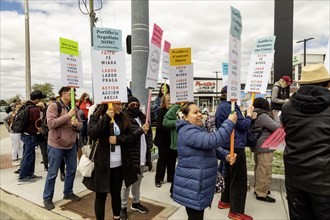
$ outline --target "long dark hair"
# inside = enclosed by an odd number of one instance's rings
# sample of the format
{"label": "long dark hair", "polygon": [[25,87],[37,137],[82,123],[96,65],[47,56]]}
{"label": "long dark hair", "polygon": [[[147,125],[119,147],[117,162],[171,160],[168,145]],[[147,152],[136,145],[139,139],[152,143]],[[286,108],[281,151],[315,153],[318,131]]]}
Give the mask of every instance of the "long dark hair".
{"label": "long dark hair", "polygon": [[162,89],[162,86],[165,86],[166,85],[166,93],[170,93],[170,86],[168,84],[162,84],[159,91],[158,95],[159,97],[163,97],[164,93],[163,95]]}

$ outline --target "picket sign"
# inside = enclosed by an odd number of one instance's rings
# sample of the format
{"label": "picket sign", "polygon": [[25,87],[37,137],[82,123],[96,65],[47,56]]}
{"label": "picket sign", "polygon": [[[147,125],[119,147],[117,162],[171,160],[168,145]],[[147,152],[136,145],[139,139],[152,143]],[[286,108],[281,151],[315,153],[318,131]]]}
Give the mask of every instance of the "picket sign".
{"label": "picket sign", "polygon": [[284,149],[285,145],[286,145],[285,140],[285,136],[286,134],[283,127],[280,127],[271,134],[262,145],[261,148],[266,148],[280,150],[280,149]]}
{"label": "picket sign", "polygon": [[149,124],[148,120],[149,120],[150,111],[150,107],[151,99],[152,91],[153,90],[149,89],[148,101],[147,105],[146,116],[146,122],[144,123]]}

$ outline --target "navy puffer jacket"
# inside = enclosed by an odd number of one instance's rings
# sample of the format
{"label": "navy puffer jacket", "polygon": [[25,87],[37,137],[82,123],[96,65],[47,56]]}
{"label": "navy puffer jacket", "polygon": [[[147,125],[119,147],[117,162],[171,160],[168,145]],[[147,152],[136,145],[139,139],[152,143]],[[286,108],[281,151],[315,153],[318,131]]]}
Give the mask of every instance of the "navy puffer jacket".
{"label": "navy puffer jacket", "polygon": [[[245,148],[247,140],[247,136],[248,130],[252,122],[251,117],[248,116],[244,117],[240,109],[236,103],[235,104],[235,111],[237,114],[237,121],[235,126],[234,137],[234,147],[237,148]],[[219,128],[223,122],[227,119],[231,112],[231,102],[223,101],[222,101],[218,107],[215,114],[216,120],[216,127]],[[230,141],[229,139],[221,145],[223,148],[228,149],[230,148]]]}
{"label": "navy puffer jacket", "polygon": [[193,125],[184,120],[178,120],[176,124],[178,133],[177,145],[178,149],[178,164],[176,168],[174,181],[173,196],[174,201],[186,207],[197,210],[202,210],[211,205],[215,191],[216,178],[217,174],[217,159],[225,159],[225,157],[229,152],[219,147],[228,140],[235,124],[230,120],[226,120],[219,129],[212,133],[208,133],[205,128],[195,125]]}

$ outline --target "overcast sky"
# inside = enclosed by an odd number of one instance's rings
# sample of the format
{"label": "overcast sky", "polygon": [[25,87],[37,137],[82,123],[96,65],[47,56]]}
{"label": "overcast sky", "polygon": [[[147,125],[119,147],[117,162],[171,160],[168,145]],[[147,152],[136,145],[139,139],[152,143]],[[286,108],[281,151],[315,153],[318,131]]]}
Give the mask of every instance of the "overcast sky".
{"label": "overcast sky", "polygon": [[[241,38],[241,66],[242,81],[245,81],[252,50],[255,45],[256,39],[274,35],[274,0],[254,1],[250,0],[240,1],[216,0],[210,1],[176,1],[149,0],[149,31],[151,35],[154,22],[164,30],[163,39],[171,43],[173,48],[192,47],[192,61],[194,65],[194,76],[205,77],[215,77],[214,71],[220,71],[222,62],[226,62],[228,58],[230,18],[230,5],[241,11],[243,27]],[[32,85],[36,83],[53,83],[56,93],[61,86],[60,73],[59,38],[61,37],[77,41],[82,54],[83,66],[84,87],[78,89],[78,95],[85,91],[91,93],[90,29],[88,16],[81,13],[78,6],[78,0],[29,0],[30,21],[31,69]],[[0,49],[1,99],[11,98],[17,94],[25,98],[25,51],[24,0],[1,0],[0,34],[1,38]],[[295,0],[294,5],[294,20],[293,49],[294,53],[303,53],[303,44],[294,42],[306,38],[313,37],[315,39],[307,42],[307,53],[326,53],[326,48],[329,38],[330,21],[329,14],[329,0],[320,1],[312,0]],[[95,14],[100,20],[96,23],[96,27],[121,29],[124,43],[127,35],[131,33],[131,1],[117,1],[103,0],[103,8]],[[131,78],[131,56],[126,54],[126,61],[127,83]],[[94,0],[96,9],[100,5],[98,0]]]}

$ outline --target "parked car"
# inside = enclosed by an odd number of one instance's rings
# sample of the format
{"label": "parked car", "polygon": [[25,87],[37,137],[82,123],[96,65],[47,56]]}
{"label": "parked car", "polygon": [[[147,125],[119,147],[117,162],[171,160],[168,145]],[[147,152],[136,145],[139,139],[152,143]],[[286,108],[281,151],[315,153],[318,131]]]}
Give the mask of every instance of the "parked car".
{"label": "parked car", "polygon": [[3,123],[3,118],[7,115],[6,111],[8,107],[9,106],[0,106],[0,123]]}
{"label": "parked car", "polygon": [[202,114],[208,115],[209,113],[209,109],[206,107],[204,107],[201,111]]}

